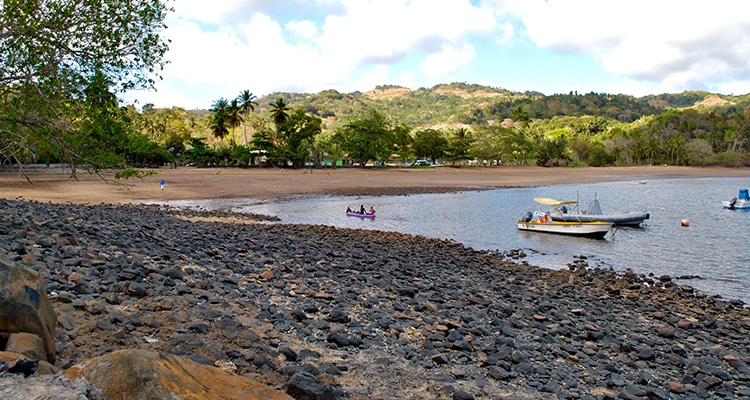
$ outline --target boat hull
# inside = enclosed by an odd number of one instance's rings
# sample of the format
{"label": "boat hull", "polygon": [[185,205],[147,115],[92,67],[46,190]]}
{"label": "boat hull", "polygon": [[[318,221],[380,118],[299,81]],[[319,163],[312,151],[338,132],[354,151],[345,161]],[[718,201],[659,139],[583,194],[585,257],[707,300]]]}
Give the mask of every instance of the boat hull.
{"label": "boat hull", "polygon": [[741,199],[736,201],[735,201],[733,205],[732,206],[731,201],[726,201],[722,202],[723,206],[724,209],[745,210],[750,210],[750,201]]}
{"label": "boat hull", "polygon": [[351,217],[355,217],[367,219],[373,219],[375,218],[375,214],[362,214],[354,212],[347,212],[346,215]]}
{"label": "boat hull", "polygon": [[614,224],[613,223],[597,221],[598,222],[559,222],[555,221],[551,222],[525,221],[517,221],[517,227],[519,230],[540,232],[567,235],[583,237],[597,238],[601,239],[610,231]]}
{"label": "boat hull", "polygon": [[651,216],[647,213],[635,212],[622,212],[624,213],[606,214],[594,214],[572,213],[550,213],[551,218],[555,221],[566,222],[595,222],[599,221],[612,223],[618,226],[639,226]]}

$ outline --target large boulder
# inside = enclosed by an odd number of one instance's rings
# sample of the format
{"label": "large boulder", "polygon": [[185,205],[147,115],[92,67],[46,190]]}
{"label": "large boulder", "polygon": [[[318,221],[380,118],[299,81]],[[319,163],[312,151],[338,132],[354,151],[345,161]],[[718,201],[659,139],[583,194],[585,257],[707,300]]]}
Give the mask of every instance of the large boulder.
{"label": "large boulder", "polygon": [[[19,333],[31,334],[37,336],[41,341],[44,356],[42,360],[54,364],[56,351],[54,337],[57,320],[56,315],[48,300],[44,287],[43,278],[40,274],[0,254],[0,341],[2,345],[0,350],[4,350],[12,334]],[[19,335],[18,341],[11,341],[19,346],[23,343],[35,343],[34,339],[30,341],[26,335]],[[28,348],[27,355],[35,353],[33,349]]]}
{"label": "large boulder", "polygon": [[127,349],[117,351],[83,361],[67,369],[64,373],[66,377],[74,380],[84,378],[95,387],[101,390],[105,399],[147,399],[152,400],[165,399],[193,399],[198,400],[207,399],[246,399],[291,400],[292,397],[244,377],[228,373],[221,369],[199,364],[186,358],[173,355],[161,355],[143,350]]}

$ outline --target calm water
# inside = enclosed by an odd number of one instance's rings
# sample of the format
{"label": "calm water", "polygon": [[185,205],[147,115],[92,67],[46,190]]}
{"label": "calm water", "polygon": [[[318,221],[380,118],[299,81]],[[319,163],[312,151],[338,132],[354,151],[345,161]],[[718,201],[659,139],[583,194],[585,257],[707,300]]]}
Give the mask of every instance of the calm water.
{"label": "calm water", "polygon": [[[174,206],[197,206],[205,208],[257,213],[278,216],[285,223],[319,224],[350,228],[395,231],[457,241],[478,250],[499,250],[523,249],[530,255],[526,259],[532,264],[555,269],[564,268],[578,255],[586,255],[590,265],[623,271],[629,267],[637,273],[678,276],[697,275],[702,279],[678,280],[709,294],[718,294],[727,299],[740,299],[750,304],[750,250],[746,247],[750,240],[750,212],[724,210],[720,202],[736,196],[740,187],[750,187],[750,178],[705,178],[691,179],[650,180],[645,184],[635,184],[631,181],[590,184],[562,185],[423,195],[363,197],[302,197],[282,202],[267,202],[251,199],[169,202]],[[596,194],[604,212],[641,211],[651,213],[644,228],[619,228],[602,240],[587,239],[540,233],[517,231],[515,223],[526,211],[540,208],[533,201],[533,197],[550,197],[560,200],[579,200],[584,210]],[[377,217],[373,220],[346,217],[344,212],[347,206],[355,208],[375,206]],[[686,218],[691,222],[689,227],[682,227],[680,221]]]}

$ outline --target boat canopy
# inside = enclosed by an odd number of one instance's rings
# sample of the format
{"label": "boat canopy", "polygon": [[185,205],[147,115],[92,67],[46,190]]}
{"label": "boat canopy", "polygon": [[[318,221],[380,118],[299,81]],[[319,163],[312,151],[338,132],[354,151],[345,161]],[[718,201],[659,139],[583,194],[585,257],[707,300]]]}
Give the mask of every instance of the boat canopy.
{"label": "boat canopy", "polygon": [[750,198],[748,194],[748,189],[746,188],[742,188],[744,189],[740,189],[739,194],[739,199],[748,200],[750,200]]}
{"label": "boat canopy", "polygon": [[599,200],[595,197],[590,204],[588,210],[588,214],[596,215],[600,215],[603,214],[600,204]]}
{"label": "boat canopy", "polygon": [[544,205],[555,206],[569,204],[576,204],[579,202],[575,201],[560,201],[550,198],[533,198],[536,202]]}

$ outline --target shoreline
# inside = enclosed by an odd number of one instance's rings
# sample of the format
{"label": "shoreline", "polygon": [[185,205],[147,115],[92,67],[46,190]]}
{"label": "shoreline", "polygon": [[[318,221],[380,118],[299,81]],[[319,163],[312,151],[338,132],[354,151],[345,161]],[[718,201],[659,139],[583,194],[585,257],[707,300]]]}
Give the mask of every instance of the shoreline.
{"label": "shoreline", "polygon": [[[111,174],[99,176],[79,172],[77,181],[66,174],[33,174],[26,178],[6,171],[0,174],[0,198],[32,200],[44,202],[86,204],[118,204],[180,200],[194,200],[244,198],[272,199],[295,195],[393,195],[536,186],[554,184],[569,184],[635,180],[744,176],[750,178],[750,169],[711,168],[664,166],[578,168],[511,167],[469,167],[455,168],[448,166],[430,169],[372,169],[350,168],[314,169],[286,169],[192,168],[188,167],[156,169],[157,175],[116,182]],[[160,190],[160,179],[166,180],[165,188]]]}
{"label": "shoreline", "polygon": [[[402,194],[541,185],[750,175],[750,170],[704,169],[661,167],[568,170],[510,167],[485,170],[313,170],[163,170],[128,187],[109,184],[91,175],[77,181],[58,176],[31,176],[32,184],[19,177],[0,176],[0,215],[0,247],[19,262],[41,273],[59,323],[56,336],[58,366],[65,369],[92,357],[122,349],[137,349],[182,356],[207,366],[229,365],[232,372],[284,392],[298,373],[311,374],[339,399],[399,398],[430,399],[469,398],[604,398],[741,397],[750,395],[750,352],[745,342],[750,329],[750,308],[740,301],[707,295],[667,277],[599,269],[580,258],[563,270],[544,269],[504,255],[478,251],[450,241],[398,233],[291,224],[252,224],[253,215],[240,217],[231,212],[188,210],[141,204],[149,199],[156,201],[333,194]],[[167,182],[164,192],[159,189],[160,178]]]}
{"label": "shoreline", "polygon": [[[750,353],[746,343],[750,328],[750,310],[740,302],[707,296],[667,278],[594,268],[582,260],[566,270],[549,270],[470,249],[454,242],[402,234],[306,225],[217,223],[176,218],[183,212],[140,205],[76,205],[0,200],[1,248],[28,267],[40,272],[60,322],[56,336],[58,365],[66,369],[86,359],[126,347],[183,356],[205,365],[229,365],[237,373],[284,392],[297,372],[312,374],[340,399],[401,398],[426,399],[473,398],[606,398],[741,397],[750,395]],[[186,217],[211,214],[192,211]]]}

